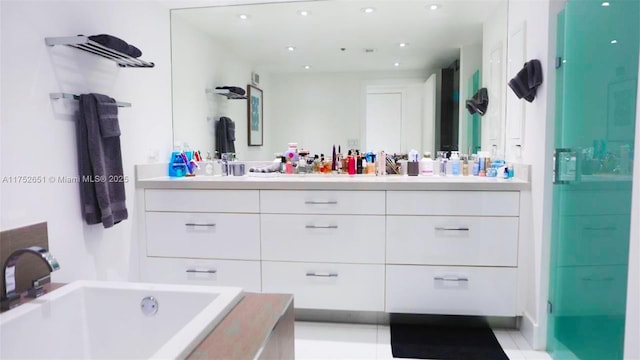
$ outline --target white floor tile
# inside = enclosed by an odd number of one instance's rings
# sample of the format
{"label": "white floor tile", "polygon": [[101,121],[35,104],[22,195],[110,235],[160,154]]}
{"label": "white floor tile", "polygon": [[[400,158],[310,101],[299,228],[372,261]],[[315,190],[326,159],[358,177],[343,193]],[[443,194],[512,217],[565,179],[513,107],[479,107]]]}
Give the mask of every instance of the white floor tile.
{"label": "white floor tile", "polygon": [[530,345],[520,332],[516,330],[510,332],[510,334],[512,338],[520,350],[525,351],[533,350]]}
{"label": "white floor tile", "polygon": [[506,352],[507,350],[520,351],[520,350],[516,344],[513,340],[509,332],[510,331],[502,330],[494,330],[494,334],[496,337],[499,343],[505,351]]}
{"label": "white floor tile", "polygon": [[551,356],[547,353],[542,351],[528,350],[524,351],[521,352],[524,354],[526,360],[552,360]]}
{"label": "white floor tile", "polygon": [[526,359],[523,353],[519,350],[512,349],[506,350],[508,349],[503,349],[505,353],[508,357],[511,360],[526,360]]}
{"label": "white floor tile", "polygon": [[295,322],[295,345],[296,359],[376,359],[378,349],[377,342],[377,325],[325,323],[304,322]]}
{"label": "white floor tile", "polygon": [[392,359],[393,357],[391,348],[390,337],[390,327],[387,325],[378,325],[377,329],[377,359]]}

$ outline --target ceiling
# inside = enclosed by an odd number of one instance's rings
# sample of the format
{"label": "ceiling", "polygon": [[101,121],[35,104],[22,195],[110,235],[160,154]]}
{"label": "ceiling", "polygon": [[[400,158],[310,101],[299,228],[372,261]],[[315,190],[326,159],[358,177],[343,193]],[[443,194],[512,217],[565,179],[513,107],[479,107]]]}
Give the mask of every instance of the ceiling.
{"label": "ceiling", "polygon": [[[206,32],[217,42],[230,50],[229,56],[238,56],[264,71],[280,73],[285,72],[320,72],[414,70],[428,70],[447,66],[459,57],[459,46],[482,43],[482,24],[502,0],[334,0],[250,5],[224,6],[172,10],[172,20],[183,20]],[[374,8],[373,13],[364,13],[364,8]],[[302,16],[298,13],[303,10],[308,11],[309,16]],[[430,5],[439,4],[438,10],[431,10]],[[239,19],[241,14],[248,15],[248,20]],[[295,46],[295,51],[288,51],[287,46]],[[398,45],[403,42],[409,44],[403,48]],[[364,51],[373,48],[373,53]],[[311,69],[305,69],[304,65],[309,65]]]}

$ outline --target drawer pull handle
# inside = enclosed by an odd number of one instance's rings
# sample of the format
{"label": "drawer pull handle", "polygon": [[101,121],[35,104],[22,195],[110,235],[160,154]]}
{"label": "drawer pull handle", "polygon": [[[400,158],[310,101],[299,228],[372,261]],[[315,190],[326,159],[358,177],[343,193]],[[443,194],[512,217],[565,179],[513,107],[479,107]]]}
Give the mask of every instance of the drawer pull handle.
{"label": "drawer pull handle", "polygon": [[308,277],[338,277],[338,274],[336,273],[321,273],[311,272],[307,272],[306,275]]}
{"label": "drawer pull handle", "polygon": [[311,225],[306,225],[305,228],[308,229],[338,229],[338,226],[336,225],[321,226]]}
{"label": "drawer pull handle", "polygon": [[204,224],[196,223],[186,223],[185,226],[192,227],[214,227],[217,225],[214,223],[202,223]]}
{"label": "drawer pull handle", "polygon": [[442,227],[435,227],[435,230],[440,231],[470,231],[470,229],[466,227],[454,227],[450,228]]}
{"label": "drawer pull handle", "polygon": [[437,276],[439,277],[434,277],[434,280],[439,281],[447,281],[464,282],[468,282],[469,280],[468,278],[464,277],[445,277]]}
{"label": "drawer pull handle", "polygon": [[591,231],[614,231],[618,229],[614,226],[596,227],[592,227],[588,226],[590,227],[584,227],[584,230]]}
{"label": "drawer pull handle", "polygon": [[201,273],[216,274],[217,272],[217,270],[213,269],[203,270],[191,269],[187,269],[186,272],[189,273]]}
{"label": "drawer pull handle", "polygon": [[310,205],[336,205],[339,203],[336,201],[305,201],[305,204]]}

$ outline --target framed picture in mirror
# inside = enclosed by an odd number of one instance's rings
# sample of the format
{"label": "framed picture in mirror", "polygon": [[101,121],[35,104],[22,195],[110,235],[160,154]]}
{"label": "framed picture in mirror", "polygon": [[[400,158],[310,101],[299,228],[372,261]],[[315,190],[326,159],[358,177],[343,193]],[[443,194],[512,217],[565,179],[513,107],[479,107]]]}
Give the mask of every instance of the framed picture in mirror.
{"label": "framed picture in mirror", "polygon": [[248,146],[263,146],[263,128],[264,124],[263,113],[263,91],[260,89],[252,85],[247,85],[248,117]]}

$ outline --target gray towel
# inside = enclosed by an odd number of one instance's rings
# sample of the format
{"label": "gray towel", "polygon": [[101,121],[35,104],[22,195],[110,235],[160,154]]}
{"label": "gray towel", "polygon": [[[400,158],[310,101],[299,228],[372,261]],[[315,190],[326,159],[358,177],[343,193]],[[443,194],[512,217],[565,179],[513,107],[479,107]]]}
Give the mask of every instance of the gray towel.
{"label": "gray towel", "polygon": [[120,144],[120,130],[117,115],[118,110],[115,100],[107,96],[99,94],[81,94],[80,99],[80,111],[76,127],[82,208],[83,216],[88,224],[95,224],[102,223],[105,228],[109,228],[123,220],[127,219],[128,213],[126,208],[121,149]]}
{"label": "gray towel", "polygon": [[215,130],[216,146],[216,150],[220,155],[224,153],[235,153],[235,124],[230,118],[226,117],[221,117],[216,123]]}

